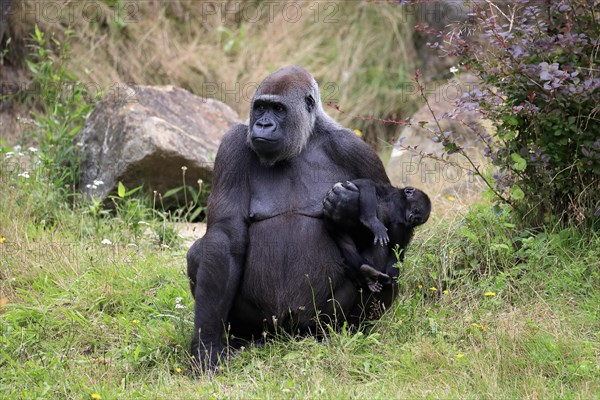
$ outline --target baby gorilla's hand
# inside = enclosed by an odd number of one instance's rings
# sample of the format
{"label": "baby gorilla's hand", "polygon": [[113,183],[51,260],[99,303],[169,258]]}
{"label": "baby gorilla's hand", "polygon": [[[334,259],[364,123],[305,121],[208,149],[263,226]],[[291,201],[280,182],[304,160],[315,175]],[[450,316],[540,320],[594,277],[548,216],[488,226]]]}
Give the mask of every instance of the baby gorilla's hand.
{"label": "baby gorilla's hand", "polygon": [[327,193],[323,201],[323,211],[325,216],[337,224],[348,224],[352,221],[357,221],[360,213],[359,194],[359,189],[352,183],[347,181],[343,183],[338,182]]}
{"label": "baby gorilla's hand", "polygon": [[387,228],[382,224],[377,224],[377,225],[373,227],[374,239],[373,245],[374,244],[375,245],[379,244],[382,246],[386,246],[389,242],[389,237],[387,233]]}

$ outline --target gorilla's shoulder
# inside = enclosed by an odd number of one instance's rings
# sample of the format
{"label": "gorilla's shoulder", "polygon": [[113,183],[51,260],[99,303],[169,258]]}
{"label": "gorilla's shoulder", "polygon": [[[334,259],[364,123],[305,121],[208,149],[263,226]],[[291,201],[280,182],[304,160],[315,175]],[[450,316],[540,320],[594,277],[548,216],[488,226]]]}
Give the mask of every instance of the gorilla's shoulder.
{"label": "gorilla's shoulder", "polygon": [[322,131],[320,136],[323,137],[322,147],[331,159],[339,165],[345,165],[355,178],[368,178],[378,183],[389,184],[389,180],[382,162],[376,152],[362,139],[355,134],[355,132],[337,125],[329,125],[328,129]]}
{"label": "gorilla's shoulder", "polygon": [[369,151],[370,147],[350,129],[339,126],[329,128],[325,133],[326,140],[328,145],[334,148],[342,148],[354,151],[359,150]]}
{"label": "gorilla's shoulder", "polygon": [[245,142],[248,130],[248,125],[242,124],[235,124],[223,137],[221,142],[229,142],[233,141],[237,142],[241,139],[243,144]]}
{"label": "gorilla's shoulder", "polygon": [[247,153],[251,152],[247,144],[247,139],[248,125],[238,124],[234,126],[223,136],[217,152],[217,160],[228,160],[227,163],[234,159],[238,159],[238,164],[242,158],[247,158]]}

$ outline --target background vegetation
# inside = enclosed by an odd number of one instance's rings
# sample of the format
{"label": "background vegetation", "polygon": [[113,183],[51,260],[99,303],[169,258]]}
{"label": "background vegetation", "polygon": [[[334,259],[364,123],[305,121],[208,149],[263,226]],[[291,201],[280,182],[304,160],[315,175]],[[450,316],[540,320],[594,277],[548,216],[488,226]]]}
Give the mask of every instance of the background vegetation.
{"label": "background vegetation", "polygon": [[[585,399],[598,397],[600,388],[600,236],[593,226],[553,217],[531,226],[506,204],[462,204],[461,199],[449,199],[446,209],[435,209],[431,219],[418,233],[401,268],[400,297],[382,319],[360,331],[344,329],[331,333],[326,341],[277,335],[260,348],[245,349],[214,376],[188,377],[193,302],[185,274],[185,252],[165,210],[124,187],[111,199],[111,207],[81,201],[78,191],[77,150],[71,140],[92,108],[97,93],[91,85],[74,85],[72,95],[52,91],[75,82],[97,82],[104,89],[116,82],[173,83],[201,94],[206,82],[258,81],[282,62],[304,64],[324,82],[342,83],[337,90],[346,115],[330,112],[350,126],[365,129],[371,139],[390,137],[390,124],[352,119],[352,112],[363,115],[365,108],[380,118],[400,118],[412,107],[398,82],[411,81],[413,72],[412,25],[405,23],[407,16],[398,6],[355,2],[340,3],[338,23],[306,21],[292,24],[280,17],[248,25],[230,13],[223,24],[219,15],[204,19],[195,2],[136,2],[139,18],[76,18],[70,23],[40,19],[13,25],[6,61],[27,68],[29,82],[40,90],[20,93],[14,104],[34,108],[32,129],[14,145],[0,148],[0,397],[10,399],[49,398],[137,398],[178,399],[201,398],[564,398]],[[126,11],[129,1],[95,3],[108,13],[118,7]],[[245,104],[229,102],[245,113]],[[451,141],[443,144],[452,152]]]}
{"label": "background vegetation", "polygon": [[103,0],[83,2],[23,0],[15,3],[9,28],[12,52],[6,55],[7,62],[17,63],[27,55],[26,45],[35,24],[46,32],[50,45],[54,38],[64,43],[66,37],[74,32],[70,56],[64,60],[66,69],[72,72],[81,86],[93,95],[114,88],[118,83],[170,84],[182,87],[198,94],[216,98],[228,104],[245,119],[253,89],[267,74],[284,65],[300,64],[313,73],[321,85],[323,101],[343,104],[343,113],[327,108],[344,125],[363,130],[369,142],[381,148],[397,131],[398,126],[368,120],[372,116],[388,119],[405,119],[413,111],[416,103],[406,103],[417,94],[397,90],[410,81],[417,61],[413,42],[415,11],[410,12],[393,4],[375,4],[363,1],[297,1],[290,5],[285,2],[259,1],[248,3],[237,1],[198,2],[194,0],[152,1]]}

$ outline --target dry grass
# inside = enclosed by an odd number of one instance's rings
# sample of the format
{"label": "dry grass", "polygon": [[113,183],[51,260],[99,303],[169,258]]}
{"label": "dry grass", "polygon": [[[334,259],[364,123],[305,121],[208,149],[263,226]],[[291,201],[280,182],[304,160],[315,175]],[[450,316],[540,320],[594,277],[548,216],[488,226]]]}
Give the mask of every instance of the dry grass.
{"label": "dry grass", "polygon": [[[67,67],[86,85],[107,90],[117,83],[158,84],[171,84],[183,87],[197,94],[219,99],[233,107],[245,118],[249,99],[257,82],[273,70],[288,64],[299,64],[311,71],[321,84],[323,102],[339,103],[342,113],[330,107],[329,112],[347,126],[363,130],[368,141],[379,148],[397,132],[400,126],[374,121],[365,121],[359,117],[406,118],[414,106],[401,89],[404,83],[411,81],[416,62],[412,39],[413,21],[401,6],[358,1],[298,1],[291,8],[287,2],[242,2],[238,1],[202,2],[192,0],[119,2],[98,0],[91,2],[60,0],[26,0],[13,12],[10,31],[15,43],[23,43],[36,24],[61,40],[68,26],[74,30],[75,36]],[[133,16],[121,23],[115,16],[114,2],[128,7],[120,14]],[[51,6],[61,10],[60,17],[46,18]],[[222,12],[237,7],[240,13]],[[211,7],[216,4],[225,8],[216,10]]]}

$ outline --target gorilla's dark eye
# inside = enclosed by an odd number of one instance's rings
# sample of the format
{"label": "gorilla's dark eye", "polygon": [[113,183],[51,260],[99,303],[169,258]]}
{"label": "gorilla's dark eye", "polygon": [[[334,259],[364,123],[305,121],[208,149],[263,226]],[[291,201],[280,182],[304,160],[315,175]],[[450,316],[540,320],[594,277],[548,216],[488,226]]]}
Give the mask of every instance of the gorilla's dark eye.
{"label": "gorilla's dark eye", "polygon": [[275,111],[279,113],[281,113],[285,111],[285,108],[281,105],[276,105],[275,107]]}
{"label": "gorilla's dark eye", "polygon": [[265,110],[265,106],[263,104],[259,104],[255,106],[255,110],[260,112],[264,112]]}
{"label": "gorilla's dark eye", "polygon": [[309,111],[312,111],[315,106],[316,103],[314,97],[313,99],[312,95],[308,95],[306,98],[306,103]]}

